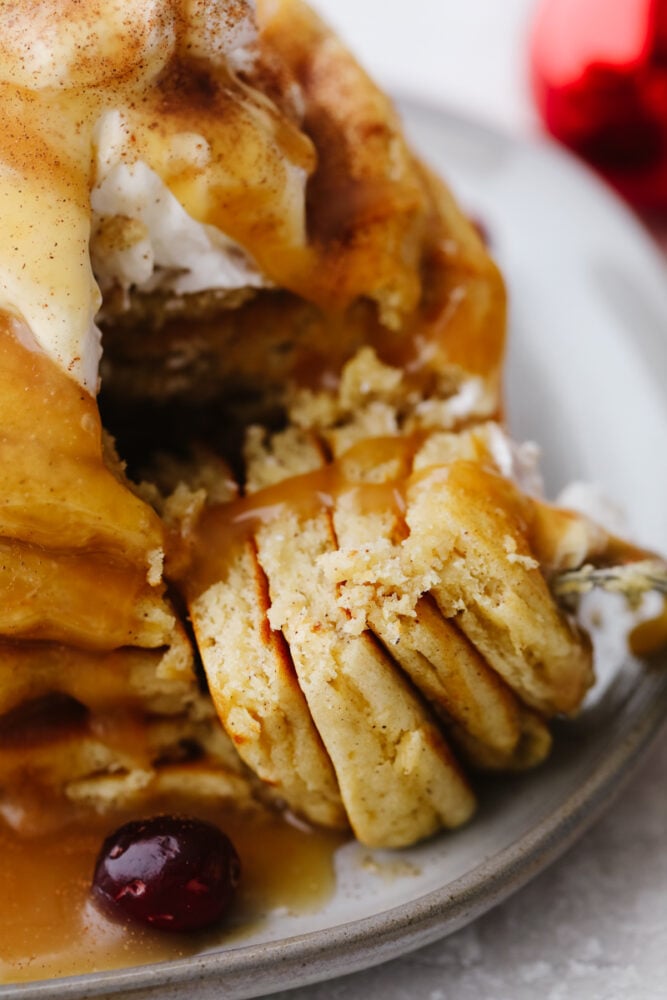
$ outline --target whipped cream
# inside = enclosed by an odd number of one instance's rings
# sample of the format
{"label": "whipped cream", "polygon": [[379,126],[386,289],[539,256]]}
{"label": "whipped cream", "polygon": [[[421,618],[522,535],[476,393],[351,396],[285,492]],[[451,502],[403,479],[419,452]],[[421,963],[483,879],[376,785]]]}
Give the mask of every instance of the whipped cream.
{"label": "whipped cream", "polygon": [[257,53],[257,32],[255,20],[255,5],[253,0],[236,0],[232,2],[222,3],[218,0],[182,0],[182,7],[187,28],[185,41],[191,54],[199,59],[225,61],[237,72],[248,72],[254,64]]}
{"label": "whipped cream", "polygon": [[[120,112],[112,111],[103,116],[96,129],[96,179],[91,193],[92,221],[91,251],[95,275],[103,292],[114,286],[145,292],[159,291],[180,295],[208,290],[228,290],[268,287],[270,283],[247,252],[215,227],[198,222],[188,214],[157,173],[142,161],[126,162],[131,138],[130,131]],[[210,152],[205,137],[192,133],[180,133],[173,144],[175,153],[185,164],[204,165]]]}
{"label": "whipped cream", "polygon": [[0,4],[0,208],[3,218],[3,241],[0,250],[0,308],[28,327],[38,346],[86,389],[96,391],[101,346],[95,319],[101,305],[101,291],[114,284],[175,293],[261,287],[269,283],[253,254],[279,261],[305,249],[305,185],[315,161],[311,142],[266,96],[238,80],[236,72],[251,68],[256,55],[257,32],[250,0],[37,0],[29,4]]}
{"label": "whipped cream", "polygon": [[173,5],[159,0],[75,0],[38,0],[38,2],[0,5],[0,80],[34,92],[53,88],[65,91],[75,86],[92,87],[133,74],[152,79],[162,69],[174,50],[177,33]]}

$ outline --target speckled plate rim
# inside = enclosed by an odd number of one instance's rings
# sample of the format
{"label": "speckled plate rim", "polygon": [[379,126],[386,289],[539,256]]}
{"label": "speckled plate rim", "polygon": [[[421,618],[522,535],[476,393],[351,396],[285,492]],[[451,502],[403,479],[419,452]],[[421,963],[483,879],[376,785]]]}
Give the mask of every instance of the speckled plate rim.
{"label": "speckled plate rim", "polygon": [[[632,694],[620,705],[615,739],[601,731],[593,766],[584,781],[523,835],[459,877],[405,903],[364,918],[273,942],[235,946],[195,956],[139,967],[43,981],[0,986],[0,1000],[86,1000],[92,998],[129,996],[133,1000],[159,996],[162,1000],[181,1000],[187,996],[202,998],[225,996],[225,1000],[242,1000],[350,973],[376,965],[450,934],[503,901],[558,858],[591,826],[622,788],[658,736],[667,714],[667,657],[654,669],[643,674]],[[444,125],[489,138],[494,131],[445,111],[410,102],[403,105],[408,124],[412,113],[432,118],[434,128]],[[645,243],[644,251],[652,252],[639,222],[609,193],[609,210],[625,216],[623,223],[636,241]],[[560,158],[568,170],[580,170],[583,184],[598,188],[600,183],[563,152],[544,143],[547,156]],[[534,141],[510,139],[498,132],[498,142],[520,144]]]}

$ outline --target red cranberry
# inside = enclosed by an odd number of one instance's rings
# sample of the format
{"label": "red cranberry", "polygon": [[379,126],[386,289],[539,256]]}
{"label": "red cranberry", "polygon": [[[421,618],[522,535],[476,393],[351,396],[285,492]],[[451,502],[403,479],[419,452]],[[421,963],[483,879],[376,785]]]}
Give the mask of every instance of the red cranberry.
{"label": "red cranberry", "polygon": [[130,822],[120,827],[105,840],[97,860],[93,880],[93,895],[108,909],[159,929],[175,931],[198,930],[216,922],[227,912],[240,878],[240,862],[231,840],[213,824],[195,819],[169,816],[158,816],[150,819]]}

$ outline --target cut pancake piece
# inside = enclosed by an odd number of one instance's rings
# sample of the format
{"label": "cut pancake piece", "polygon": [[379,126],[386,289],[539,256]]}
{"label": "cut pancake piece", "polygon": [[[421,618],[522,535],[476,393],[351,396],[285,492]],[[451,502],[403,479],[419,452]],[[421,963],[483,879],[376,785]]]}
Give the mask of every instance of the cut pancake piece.
{"label": "cut pancake piece", "polygon": [[[445,620],[427,596],[419,600],[413,614],[388,616],[388,607],[402,597],[384,593],[378,602],[368,587],[361,598],[362,607],[353,609],[339,594],[338,601],[348,614],[355,615],[383,641],[391,658],[398,663],[430,704],[445,715],[454,738],[463,745],[466,756],[481,766],[509,767],[534,765],[544,758],[551,743],[548,731],[541,719],[526,710],[458,629]],[[325,435],[334,449],[355,439],[358,443],[338,457],[337,472],[328,479],[339,486],[330,499],[337,546],[344,560],[367,554],[378,577],[382,574],[381,561],[388,549],[381,550],[382,541],[398,546],[408,531],[402,516],[400,492],[416,450],[420,454],[418,440],[391,438],[362,438],[368,429],[385,430],[396,423],[374,409],[370,414],[354,410],[347,428],[335,414],[336,427]],[[257,487],[327,465],[322,448],[296,428],[289,428],[260,447],[261,434],[255,429],[251,436],[252,447],[246,450],[249,478]],[[461,449],[471,446],[464,436],[449,435]],[[348,369],[363,370],[365,363],[357,358]],[[528,729],[536,737],[527,741],[522,734]],[[343,380],[356,377],[349,370]],[[295,485],[293,497],[298,496],[300,487]],[[530,723],[523,718],[530,713]]]}
{"label": "cut pancake piece", "polygon": [[[384,572],[390,579],[394,568],[384,569],[384,562],[400,560],[400,547],[408,532],[405,516],[404,491],[413,469],[443,464],[461,456],[490,463],[493,445],[502,432],[496,425],[481,424],[460,433],[418,431],[400,435],[401,422],[414,428],[425,406],[418,396],[410,402],[401,390],[401,373],[379,364],[373,353],[363,349],[345,368],[337,395],[296,393],[297,420],[313,428],[309,436],[294,427],[273,436],[262,449],[259,429],[251,430],[251,449],[247,449],[248,473],[259,485],[268,485],[267,473],[271,470],[272,481],[326,466],[325,452],[315,444],[315,431],[325,439],[334,456],[333,471],[324,474],[319,489],[325,495],[328,488],[338,551],[329,563],[338,570],[338,604],[364,628],[369,626],[431,705],[442,713],[456,742],[465,733],[464,755],[499,768],[535,765],[545,757],[551,742],[546,723],[523,705],[453,622],[446,620],[429,598],[420,596],[432,575],[422,566],[415,580],[408,579],[409,566],[387,589],[381,586]],[[371,581],[354,596],[352,589],[356,574]],[[298,496],[300,489],[296,485],[291,496]]]}
{"label": "cut pancake piece", "polygon": [[[228,469],[209,457],[203,463],[210,474],[218,476],[217,484],[208,484],[219,497],[219,502],[203,511],[190,542],[192,549],[179,584],[186,600],[208,685],[218,716],[241,758],[264,784],[268,798],[316,824],[336,828],[348,826],[334,771],[300,688],[284,637],[269,627],[267,616],[269,602],[266,578],[258,562],[252,527],[263,514],[245,510],[241,499],[230,519],[220,515],[233,504],[236,489]],[[220,498],[226,484],[226,505]]]}
{"label": "cut pancake piece", "polygon": [[526,704],[546,714],[575,712],[592,680],[592,661],[589,641],[568,622],[555,603],[538,562],[528,544],[531,509],[528,502],[509,481],[481,463],[459,460],[417,474],[408,486],[406,520],[411,531],[405,545],[407,558],[415,565],[435,571],[438,579],[430,590],[444,615],[454,620],[491,665]]}
{"label": "cut pancake piece", "polygon": [[[309,715],[333,764],[347,816],[359,840],[389,847],[418,840],[437,828],[463,822],[473,803],[442,734],[448,734],[463,760],[480,769],[511,770],[537,765],[547,754],[552,740],[542,715],[573,707],[562,691],[577,681],[577,704],[590,678],[589,648],[557,609],[529,545],[530,526],[535,517],[533,503],[499,474],[494,463],[501,429],[484,423],[456,433],[419,427],[421,398],[403,399],[400,415],[392,400],[400,388],[400,374],[380,366],[364,353],[346,368],[338,394],[296,392],[297,422],[274,434],[251,427],[245,447],[245,496],[211,504],[194,527],[196,559],[182,579],[218,712],[247,763],[296,810],[312,818],[294,784],[274,775],[286,769],[264,738],[285,724],[280,714],[274,731],[259,717],[294,694],[289,683],[282,693],[269,672],[294,668],[303,697],[299,709]],[[460,612],[438,599],[447,576],[434,553],[448,536],[447,518],[460,520],[460,529],[473,535],[479,547],[487,544],[475,505],[433,510],[431,518],[420,515],[421,485],[436,505],[441,494],[439,481],[469,465],[482,480],[494,517],[492,539],[499,535],[514,586],[532,587],[544,606],[542,624],[550,633],[542,644],[552,649],[567,638],[574,663],[550,662],[552,700],[525,697],[542,668],[524,648],[516,656],[514,674],[503,665],[517,631],[516,608],[509,601],[498,613],[495,660],[488,653],[490,624],[480,615],[477,631],[460,629]],[[482,562],[471,558],[482,585],[496,589],[502,562]],[[401,746],[412,747],[414,776],[406,781]],[[467,594],[465,570],[450,566],[451,574]],[[474,596],[471,592],[469,615],[475,615]]]}
{"label": "cut pancake piece", "polygon": [[494,772],[518,772],[536,767],[543,762],[551,751],[553,740],[550,730],[542,715],[520,703],[519,728],[519,738],[509,753],[502,753],[495,748],[473,737],[468,729],[449,719],[445,720],[446,731],[462,754],[467,764],[476,770]]}
{"label": "cut pancake piece", "polygon": [[[184,583],[200,593],[188,602],[214,701],[242,757],[293,810],[325,825],[339,825],[345,815],[362,842],[387,846],[413,842],[443,825],[457,825],[469,816],[473,798],[431,718],[372,639],[346,636],[331,618],[319,627],[308,627],[292,597],[313,588],[295,578],[315,572],[313,545],[329,549],[334,545],[328,516],[309,517],[313,497],[297,515],[281,508],[282,481],[295,461],[302,468],[322,459],[318,446],[297,430],[279,437],[273,461],[267,461],[259,440],[250,443],[247,481],[255,495],[204,512],[196,530],[198,541],[195,559]],[[281,630],[274,618],[281,603],[279,594],[287,597],[287,619]],[[330,757],[338,780],[345,811],[332,784]],[[288,536],[291,516],[296,518],[298,540]],[[395,700],[397,716],[392,723],[389,705]],[[273,746],[270,739],[280,735],[283,745]],[[334,608],[335,593],[325,597]],[[295,440],[304,445],[294,453]],[[287,719],[292,733],[284,733]]]}
{"label": "cut pancake piece", "polygon": [[436,725],[400,673],[368,633],[352,635],[345,634],[344,617],[335,604],[335,594],[325,585],[317,568],[319,557],[335,548],[335,539],[328,514],[306,519],[287,509],[278,519],[259,528],[255,534],[259,560],[268,578],[271,603],[269,619],[273,628],[280,628],[289,645],[299,681],[315,723],[334,765],[348,818],[358,840],[371,846],[396,847],[415,842],[443,827],[454,827],[468,820],[474,808],[474,798]]}
{"label": "cut pancake piece", "polygon": [[[252,540],[240,541],[226,550],[222,558],[216,553],[212,561],[219,569],[219,579],[189,601],[189,610],[210,691],[220,719],[242,759],[267,786],[272,797],[315,824],[337,828],[347,825],[334,772],[316,729],[295,675],[288,648],[281,634],[270,628],[266,617],[269,603],[266,583]],[[186,594],[198,585],[202,573],[211,574],[211,559],[201,552],[192,568],[191,579],[184,584]],[[216,545],[215,533],[206,532],[207,545]]]}
{"label": "cut pancake piece", "polygon": [[419,601],[414,611],[415,617],[403,616],[397,632],[382,627],[380,614],[375,611],[368,615],[375,634],[390,641],[389,651],[440,717],[446,731],[469,764],[482,769],[511,770],[535,766],[545,758],[551,746],[551,738],[545,722],[538,714],[527,709],[489,666],[478,651],[453,623],[444,618],[430,597],[426,596]]}
{"label": "cut pancake piece", "polygon": [[[362,440],[338,457],[339,479],[347,485],[334,494],[332,506],[334,526],[341,564],[340,577],[350,572],[337,601],[349,614],[370,628],[430,704],[449,722],[453,738],[459,742],[459,733],[465,734],[464,752],[476,762],[494,760],[496,768],[535,765],[545,756],[551,743],[546,725],[532,712],[530,723],[524,721],[527,710],[454,623],[445,620],[430,597],[415,595],[410,580],[397,581],[392,591],[381,586],[385,560],[400,560],[400,547],[408,532],[402,493],[413,463],[428,450],[428,440],[395,437]],[[449,454],[481,452],[483,438],[474,441],[470,433],[447,435]],[[376,585],[363,586],[355,596],[352,589],[356,561]],[[328,439],[334,445],[351,440],[344,428],[337,428]],[[521,737],[526,727],[536,737],[528,742]]]}

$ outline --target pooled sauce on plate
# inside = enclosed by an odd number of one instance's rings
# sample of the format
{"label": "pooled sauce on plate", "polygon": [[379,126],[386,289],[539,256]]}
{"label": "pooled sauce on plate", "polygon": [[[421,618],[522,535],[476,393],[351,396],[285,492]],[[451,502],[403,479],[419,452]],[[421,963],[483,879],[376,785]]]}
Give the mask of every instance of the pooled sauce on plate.
{"label": "pooled sauce on plate", "polygon": [[[317,908],[328,898],[334,887],[333,852],[341,842],[340,835],[293,826],[280,817],[259,809],[248,814],[198,805],[197,814],[218,824],[231,838],[241,859],[242,877],[236,900],[225,922],[218,929],[194,934],[167,934],[112,920],[91,901],[90,888],[96,856],[106,835],[130,818],[137,818],[138,812],[129,810],[105,816],[86,815],[63,820],[63,826],[32,835],[18,834],[0,821],[0,884],[3,890],[3,904],[0,910],[0,982],[23,982],[181,958],[212,947],[238,942],[274,908],[306,913]],[[157,803],[150,812],[180,811],[171,803]]]}

